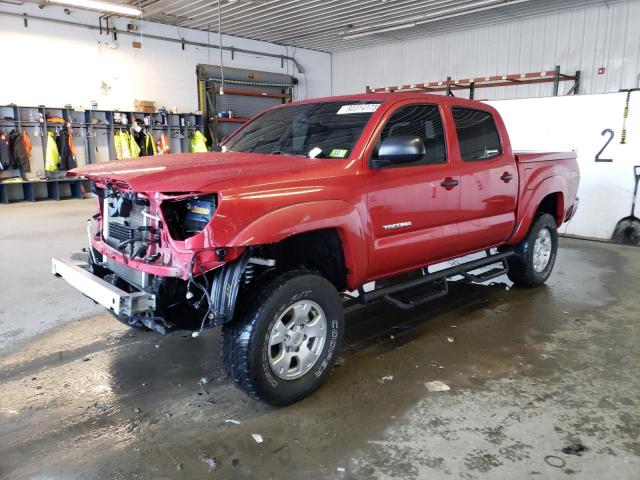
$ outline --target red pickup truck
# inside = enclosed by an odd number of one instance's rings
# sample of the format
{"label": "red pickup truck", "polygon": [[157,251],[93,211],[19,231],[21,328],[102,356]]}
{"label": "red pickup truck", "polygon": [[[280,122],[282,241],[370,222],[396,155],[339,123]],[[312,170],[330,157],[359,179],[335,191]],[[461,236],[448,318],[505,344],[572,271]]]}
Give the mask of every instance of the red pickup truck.
{"label": "red pickup truck", "polygon": [[[444,294],[452,276],[478,283],[505,274],[517,285],[532,287],[544,283],[554,266],[557,247],[557,228],[576,212],[579,174],[575,153],[513,153],[502,118],[493,108],[480,102],[415,92],[356,95],[301,101],[264,111],[226,139],[219,152],[171,155],[92,165],[69,172],[92,180],[100,208],[87,227],[90,245],[88,262],[82,265],[53,258],[52,271],[130,325],[163,332],[176,327],[193,329],[196,337],[204,327],[223,325],[223,362],[234,382],[248,393],[271,404],[286,405],[307,396],[322,384],[334,363],[344,332],[343,302],[347,297],[363,304],[381,299],[407,310]],[[430,272],[431,265],[480,251],[482,258]]]}

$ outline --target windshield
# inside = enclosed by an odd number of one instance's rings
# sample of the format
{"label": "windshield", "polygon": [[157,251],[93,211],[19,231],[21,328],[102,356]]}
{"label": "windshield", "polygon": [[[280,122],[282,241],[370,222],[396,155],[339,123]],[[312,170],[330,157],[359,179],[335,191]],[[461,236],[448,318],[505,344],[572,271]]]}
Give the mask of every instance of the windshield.
{"label": "windshield", "polygon": [[307,156],[313,158],[348,158],[365,125],[373,113],[379,107],[380,101],[347,101],[309,103],[287,106],[268,111],[246,125],[239,134],[232,137],[224,146],[226,151]]}

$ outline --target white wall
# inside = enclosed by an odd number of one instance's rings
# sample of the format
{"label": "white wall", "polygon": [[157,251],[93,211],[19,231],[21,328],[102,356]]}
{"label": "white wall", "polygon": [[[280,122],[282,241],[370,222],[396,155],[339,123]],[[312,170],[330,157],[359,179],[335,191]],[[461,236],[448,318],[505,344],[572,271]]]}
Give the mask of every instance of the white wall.
{"label": "white wall", "polygon": [[[636,88],[640,71],[640,0],[625,0],[601,5],[453,32],[333,54],[333,94],[363,93],[366,86],[376,87],[444,80],[451,75],[453,79],[490,75],[532,72],[552,69],[559,64],[566,73],[582,70],[581,94],[615,92],[622,88]],[[550,84],[483,89],[477,91],[476,98],[495,99],[526,98],[552,95],[552,88]],[[606,75],[596,74],[599,67],[606,67]],[[561,84],[563,89],[570,89],[570,82]]]}
{"label": "white wall", "polygon": [[[498,110],[504,119],[514,150],[576,151],[581,175],[578,195],[580,199],[579,209],[575,217],[560,230],[565,233],[581,236],[610,240],[618,221],[630,215],[635,184],[634,167],[640,165],[640,92],[633,92],[630,98],[627,126],[626,143],[621,145],[624,111],[627,94],[623,93],[510,100],[488,102]],[[613,137],[601,154],[600,159],[611,159],[611,162],[595,162],[596,156],[610,138],[610,134],[602,132],[607,129],[613,130]],[[640,216],[640,201],[637,201],[636,217]]]}
{"label": "white wall", "polygon": [[[141,39],[119,34],[117,50],[110,48],[111,37],[89,29],[55,24],[31,19],[28,28],[24,27],[22,19],[0,15],[0,49],[3,66],[0,70],[0,104],[63,106],[68,103],[79,109],[89,108],[91,100],[96,100],[100,109],[133,109],[133,99],[155,100],[157,106],[176,107],[181,111],[197,110],[196,65],[200,63],[219,64],[219,50],[186,45],[184,52],[179,44],[143,38],[145,33],[217,45],[217,35],[204,32],[145,22],[142,27],[142,49],[132,48],[132,41]],[[226,66],[292,74],[300,79],[300,85],[296,89],[296,98],[330,95],[331,61],[329,54],[306,50],[289,48],[289,55],[295,57],[305,70],[306,74],[299,74],[290,61],[281,68],[281,59],[237,53],[233,61],[229,52],[224,51],[224,61]],[[97,26],[99,14],[77,10],[66,16],[60,7],[49,6],[42,10],[31,4],[20,6],[1,4],[0,11],[22,13],[74,21]],[[224,36],[222,45],[287,55],[286,47],[268,43]],[[126,30],[126,20],[116,20],[118,31]],[[102,81],[111,88],[101,89]]]}

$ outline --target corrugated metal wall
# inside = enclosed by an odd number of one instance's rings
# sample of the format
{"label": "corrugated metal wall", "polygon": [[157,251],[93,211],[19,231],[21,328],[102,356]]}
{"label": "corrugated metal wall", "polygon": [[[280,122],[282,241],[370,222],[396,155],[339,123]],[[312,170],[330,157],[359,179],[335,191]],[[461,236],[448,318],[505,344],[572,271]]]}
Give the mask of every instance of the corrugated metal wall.
{"label": "corrugated metal wall", "polygon": [[[638,87],[638,76],[640,72],[640,0],[625,0],[514,21],[394,43],[333,54],[332,90],[334,94],[363,93],[366,86],[379,87],[409,83],[444,80],[449,76],[454,78],[551,70],[559,64],[566,73],[582,70],[581,93],[603,93]],[[503,87],[477,90],[476,99],[505,99],[547,96],[552,94],[551,84],[515,87]],[[561,93],[572,86],[567,82],[561,85]],[[606,67],[605,75],[598,75],[598,67]]]}

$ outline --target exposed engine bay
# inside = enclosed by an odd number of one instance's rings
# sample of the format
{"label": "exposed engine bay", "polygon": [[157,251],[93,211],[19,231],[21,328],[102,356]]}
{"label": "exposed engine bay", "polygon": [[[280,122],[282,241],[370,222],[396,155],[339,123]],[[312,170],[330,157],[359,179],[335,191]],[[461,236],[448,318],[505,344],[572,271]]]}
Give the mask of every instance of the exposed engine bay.
{"label": "exposed engine bay", "polygon": [[[202,232],[211,220],[216,208],[216,195],[156,199],[145,197],[132,192],[120,190],[107,185],[103,188],[96,186],[94,190],[99,198],[101,208],[88,227],[91,246],[89,253],[88,270],[101,279],[122,290],[133,294],[142,291],[155,297],[155,308],[132,312],[128,315],[116,315],[119,320],[133,326],[144,327],[162,333],[178,328],[200,332],[203,328],[219,325],[233,316],[239,290],[249,285],[254,278],[275,266],[275,261],[252,257],[252,248],[246,248],[237,258],[220,264],[219,268],[204,270],[199,251],[189,252],[188,265],[180,269],[175,268],[175,242],[182,242]],[[155,275],[152,270],[139,268],[141,263],[145,266],[169,267]],[[220,261],[225,260],[226,251],[220,249],[216,253]],[[179,271],[186,271],[186,278],[180,278]],[[169,242],[173,242],[172,248],[167,248]]]}

